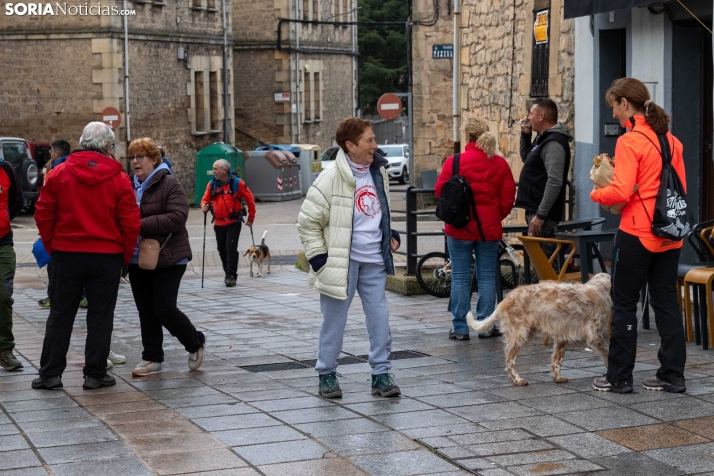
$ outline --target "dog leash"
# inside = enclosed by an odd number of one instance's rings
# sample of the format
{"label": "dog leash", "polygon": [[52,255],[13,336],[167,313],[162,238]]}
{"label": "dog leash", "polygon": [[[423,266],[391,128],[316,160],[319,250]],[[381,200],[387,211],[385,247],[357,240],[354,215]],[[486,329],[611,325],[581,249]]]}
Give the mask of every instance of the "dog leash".
{"label": "dog leash", "polygon": [[253,232],[252,226],[249,226],[250,231],[251,235],[251,239],[254,247],[256,246],[255,244]]}

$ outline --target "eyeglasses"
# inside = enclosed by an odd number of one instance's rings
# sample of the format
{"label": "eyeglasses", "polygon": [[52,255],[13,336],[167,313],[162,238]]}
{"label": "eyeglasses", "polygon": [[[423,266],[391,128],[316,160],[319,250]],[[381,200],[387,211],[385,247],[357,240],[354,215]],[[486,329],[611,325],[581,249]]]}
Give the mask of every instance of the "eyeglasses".
{"label": "eyeglasses", "polygon": [[132,155],[128,156],[129,159],[137,162],[141,162],[148,156],[145,154],[139,154],[135,155]]}

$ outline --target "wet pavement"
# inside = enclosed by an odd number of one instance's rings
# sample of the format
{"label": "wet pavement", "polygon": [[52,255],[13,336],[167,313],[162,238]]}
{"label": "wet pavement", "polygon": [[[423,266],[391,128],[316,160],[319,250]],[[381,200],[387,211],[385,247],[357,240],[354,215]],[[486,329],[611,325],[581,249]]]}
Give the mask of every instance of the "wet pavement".
{"label": "wet pavement", "polygon": [[182,283],[179,306],[208,337],[206,361],[200,371],[188,372],[186,351],[167,333],[164,342],[166,357],[164,372],[143,378],[131,378],[131,371],[142,358],[138,316],[128,283],[120,286],[111,350],[127,356],[127,362],[109,371],[117,378],[117,386],[93,391],[83,390],[81,369],[86,328],[83,309],[77,317],[61,391],[30,390],[30,381],[36,376],[47,314],[35,301],[45,296],[46,277],[32,267],[19,267],[15,292],[16,352],[25,364],[24,372],[0,372],[0,475],[148,475],[152,474],[273,475],[511,475],[600,474],[657,475],[714,474],[714,353],[688,343],[687,394],[679,395],[643,390],[638,381],[657,370],[658,337],[654,331],[640,332],[635,394],[619,395],[592,391],[591,380],[605,371],[602,362],[581,344],[567,348],[562,374],[571,380],[557,385],[550,377],[550,350],[537,338],[522,350],[517,361],[518,371],[531,385],[515,388],[504,371],[503,343],[499,339],[447,340],[450,323],[446,300],[425,296],[402,296],[388,292],[394,348],[393,373],[403,395],[389,400],[371,395],[367,336],[360,300],[354,300],[347,327],[340,371],[343,399],[327,400],[317,397],[317,378],[313,369],[321,320],[318,294],[307,288],[307,275],[288,264],[273,266],[273,274],[250,278],[242,261],[236,288],[226,288],[215,262],[207,268],[205,288],[200,287],[200,267],[190,268]]}

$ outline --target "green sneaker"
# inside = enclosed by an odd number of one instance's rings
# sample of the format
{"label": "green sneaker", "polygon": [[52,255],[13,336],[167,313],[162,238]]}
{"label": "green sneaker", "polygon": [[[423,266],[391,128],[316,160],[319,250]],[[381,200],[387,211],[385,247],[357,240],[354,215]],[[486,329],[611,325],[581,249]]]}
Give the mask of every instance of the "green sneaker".
{"label": "green sneaker", "polygon": [[11,350],[6,350],[4,351],[0,351],[0,364],[5,370],[10,371],[14,371],[19,370],[23,368],[23,364],[16,358]]}
{"label": "green sneaker", "polygon": [[86,309],[88,306],[88,302],[86,298],[87,297],[83,298],[82,298],[79,304],[79,308]]}
{"label": "green sneaker", "polygon": [[319,395],[325,398],[341,398],[342,394],[337,377],[339,375],[341,378],[341,375],[335,372],[323,375],[319,375]]}
{"label": "green sneaker", "polygon": [[383,373],[384,374],[372,375],[372,395],[379,395],[383,397],[388,397],[399,396],[401,392],[399,388],[395,383],[393,379],[393,374]]}
{"label": "green sneaker", "polygon": [[39,300],[38,301],[38,305],[43,308],[50,308],[50,299],[48,298],[44,298]]}

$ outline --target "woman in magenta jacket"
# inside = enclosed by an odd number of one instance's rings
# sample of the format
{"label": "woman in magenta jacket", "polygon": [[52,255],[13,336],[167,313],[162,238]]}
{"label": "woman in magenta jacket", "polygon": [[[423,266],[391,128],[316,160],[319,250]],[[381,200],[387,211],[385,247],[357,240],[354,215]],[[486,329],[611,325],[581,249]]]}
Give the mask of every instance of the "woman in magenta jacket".
{"label": "woman in magenta jacket", "polygon": [[[445,228],[452,269],[451,304],[453,327],[449,334],[450,339],[469,340],[469,330],[466,320],[466,314],[471,311],[470,277],[473,260],[472,255],[476,256],[476,275],[479,290],[476,311],[476,320],[483,320],[494,312],[496,301],[496,275],[499,243],[503,234],[501,221],[511,212],[515,200],[516,186],[509,166],[503,157],[496,155],[496,138],[489,130],[487,122],[481,118],[472,118],[465,124],[464,129],[468,143],[459,159],[459,174],[466,178],[472,188],[483,237],[472,220],[466,228],[457,228],[446,223]],[[453,156],[446,159],[435,187],[436,196],[440,198],[442,186],[452,175]],[[501,335],[495,327],[489,334],[479,334],[479,338]]]}

